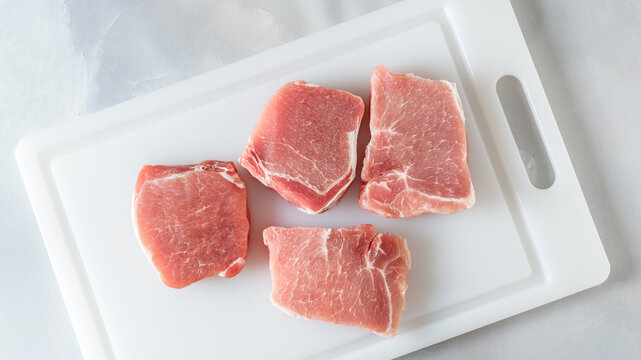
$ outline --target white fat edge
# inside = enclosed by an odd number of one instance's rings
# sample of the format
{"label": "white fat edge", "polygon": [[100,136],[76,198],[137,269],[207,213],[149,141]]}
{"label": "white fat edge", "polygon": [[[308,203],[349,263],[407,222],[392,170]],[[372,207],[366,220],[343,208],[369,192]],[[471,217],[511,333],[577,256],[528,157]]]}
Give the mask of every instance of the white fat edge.
{"label": "white fat edge", "polygon": [[470,193],[466,197],[461,199],[467,207],[467,208],[471,208],[475,203],[475,193],[473,185],[470,179]]}
{"label": "white fat edge", "polygon": [[335,89],[330,89],[336,91],[349,95],[350,97],[357,98],[363,103],[364,109],[365,107],[365,105],[363,99],[361,97],[350,92],[345,90]]}
{"label": "white fat edge", "polygon": [[371,331],[375,334],[379,336],[381,336],[389,339],[393,338],[396,334],[396,332],[392,332],[388,330],[384,331],[386,332],[381,332]]}
{"label": "white fat edge", "polygon": [[272,295],[270,295],[270,300],[273,306],[278,309],[290,316],[296,319],[300,319],[311,320],[313,320],[300,314],[295,312],[294,311],[279,304],[275,301]]}
{"label": "white fat edge", "polygon": [[[349,180],[324,207],[317,211],[313,212],[302,210],[309,214],[317,214],[327,210],[335,206],[340,198],[347,190],[351,185],[355,177],[357,158],[357,134],[360,126],[355,130],[347,133],[348,137],[348,142],[352,143],[351,144],[350,151],[350,166],[347,172],[344,176],[348,176]],[[332,185],[322,194],[326,194],[334,186]],[[345,177],[342,177],[334,183],[334,185],[341,181]]]}
{"label": "white fat edge", "polygon": [[[300,184],[308,188],[313,190],[316,194],[323,195],[327,193],[334,185],[340,181],[340,180],[334,182],[333,185],[329,186],[325,190],[321,190],[317,187],[304,180],[299,177],[293,177],[287,174],[285,174],[267,170],[263,165],[261,161],[257,161],[257,166],[263,170],[265,177],[262,179],[255,176],[254,177],[266,186],[271,188],[271,177],[277,177],[299,183]],[[318,212],[303,210],[305,212],[314,214]]]}
{"label": "white fat edge", "polygon": [[[446,84],[450,89],[457,105],[457,109],[460,117],[465,126],[465,118],[462,106],[462,102],[458,93],[457,88],[455,83],[444,80],[440,80],[441,82]],[[458,200],[466,205],[467,209],[473,206],[475,202],[475,194],[473,186],[470,179],[470,193],[464,198],[456,199]],[[467,162],[468,152],[468,148],[465,151],[465,159]]]}
{"label": "white fat edge", "polygon": [[[245,188],[244,184],[240,178],[237,173],[232,175],[227,172],[230,171],[227,167],[212,164],[208,164],[208,166],[212,166],[216,169],[221,171],[215,172],[226,180],[233,184],[242,189]],[[205,171],[205,165],[201,164],[196,164],[191,171],[186,171],[182,173],[168,176],[169,177],[159,178],[165,180],[174,178],[178,177],[174,175],[181,175],[185,176],[192,172],[201,171]]]}
{"label": "white fat edge", "polygon": [[[465,118],[462,106],[462,103],[457,91],[456,84],[445,80],[440,80],[441,82],[446,84],[450,89],[457,105],[457,109],[460,117],[465,126]],[[472,185],[470,182],[470,194],[462,200],[468,201],[468,207],[470,207],[474,204],[475,200],[474,190]],[[465,161],[467,162],[468,155],[468,150],[466,147],[465,152]],[[466,142],[467,144],[467,139]]]}
{"label": "white fat edge", "polygon": [[309,215],[316,215],[322,212],[327,208],[325,206],[317,211],[312,210],[308,208],[297,206],[295,205],[298,210],[305,213]]}
{"label": "white fat edge", "polygon": [[336,205],[341,197],[346,191],[352,183],[355,177],[355,170],[353,167],[351,170],[350,179],[323,208],[315,212],[306,212],[309,214],[317,214],[327,210],[330,209]]}
{"label": "white fat edge", "polygon": [[346,174],[349,178],[349,180],[346,184],[337,194],[330,202],[330,204],[336,201],[339,196],[347,190],[352,183],[355,177],[357,162],[358,155],[357,154],[357,143],[358,133],[360,129],[361,122],[359,119],[356,129],[352,131],[347,133],[348,143],[351,144],[350,149],[350,166]]}
{"label": "white fat edge", "polygon": [[[291,177],[291,176],[283,174],[270,171],[263,166],[262,160],[258,156],[254,156],[246,150],[249,148],[253,149],[253,142],[250,136],[248,144],[246,148],[245,152],[255,160],[256,167],[258,167],[262,170],[264,175],[263,177],[257,176],[250,168],[243,165],[244,161],[242,155],[238,162],[246,169],[249,171],[252,176],[264,185],[271,188],[272,178],[274,176],[286,179],[297,182],[310,188],[314,187],[310,184],[304,184],[300,179]],[[295,205],[297,209],[307,214],[311,215],[315,215],[320,213],[323,209],[316,211],[306,208]]]}
{"label": "white fat edge", "polygon": [[[394,310],[392,297],[390,288],[390,284],[388,282],[387,276],[383,270],[379,268],[378,270],[384,278],[384,282],[388,298],[389,310],[389,315],[388,313],[389,318],[388,325],[386,330],[385,333],[389,333],[389,332],[392,328],[394,317],[393,319],[394,314]],[[385,336],[387,335],[382,335]]]}
{"label": "white fat edge", "polygon": [[217,274],[218,276],[222,277],[226,277],[228,271],[235,265],[239,263],[242,263],[243,267],[244,265],[246,260],[242,257],[239,257],[233,262],[223,271]]}
{"label": "white fat edge", "polygon": [[251,134],[248,138],[248,140],[244,150],[240,157],[238,158],[238,162],[241,163],[241,160],[245,154],[249,155],[247,149],[252,149],[254,148],[252,136]]}
{"label": "white fat edge", "polygon": [[417,75],[413,73],[408,73],[406,74],[401,74],[399,75],[404,75],[408,77],[417,79],[424,80],[432,82],[433,81],[437,81],[418,75]]}
{"label": "white fat edge", "polygon": [[296,81],[295,84],[300,86],[313,87],[321,87],[318,85],[306,82],[300,81]]}
{"label": "white fat edge", "polygon": [[[251,134],[248,138],[247,144],[245,148],[245,151],[247,148],[251,148],[253,149],[254,147],[252,135]],[[243,152],[246,153],[246,151]],[[242,154],[241,157],[242,159]]]}
{"label": "white fat edge", "polygon": [[449,87],[456,103],[458,112],[463,124],[465,124],[465,117],[463,112],[462,103],[457,91],[456,84],[445,80],[440,80],[440,82],[445,84]]}
{"label": "white fat edge", "polygon": [[[451,198],[443,197],[435,195],[430,195],[414,190],[412,190],[420,194],[429,199],[440,200],[438,201],[453,203],[462,204],[465,206],[463,209],[467,208],[471,208],[474,203],[474,194],[472,186],[471,191],[466,197],[462,198]],[[443,212],[437,211],[435,207],[426,205],[423,208],[429,213],[439,213],[443,214]]]}
{"label": "white fat edge", "polygon": [[[260,166],[266,174],[265,178],[277,177],[299,183],[299,184],[303,185],[308,188],[314,190],[316,194],[322,195],[327,193],[331,188],[330,186],[327,190],[321,190],[317,187],[304,180],[299,177],[294,177],[290,175],[276,172],[267,170],[261,164]],[[264,182],[263,182],[267,187],[272,187]],[[270,182],[271,185],[271,179]]]}
{"label": "white fat edge", "polygon": [[405,74],[401,74],[412,78],[429,81],[430,82],[440,82],[438,81],[446,82],[450,83],[449,82],[445,80],[434,80],[412,73],[409,73]]}
{"label": "white fat edge", "polygon": [[[286,174],[269,171],[264,168],[262,164],[257,165],[263,169],[265,176],[265,182],[259,178],[255,177],[259,181],[266,186],[271,188],[271,177],[277,177],[298,183],[309,189],[313,190],[316,194],[320,195],[324,195],[332,189],[334,185],[341,181],[339,180],[334,182],[324,190],[320,190],[317,186],[312,185],[308,182],[298,177],[293,177]],[[311,215],[315,215],[320,213],[331,207],[328,205],[318,210],[314,210],[303,207],[297,205],[292,203],[299,210],[307,214]],[[332,202],[336,201],[337,197],[336,195],[329,204],[331,205]],[[352,174],[352,179],[353,181],[354,174]],[[351,184],[351,180],[348,184]],[[342,188],[341,191],[345,191]],[[340,196],[340,193],[336,194]],[[350,170],[353,172],[355,170]]]}
{"label": "white fat edge", "polygon": [[353,180],[357,163],[357,139],[358,133],[360,126],[360,120],[359,123],[357,127],[354,131],[348,133],[348,142],[352,143],[350,157],[351,155],[351,161],[350,166],[351,164],[352,180]]}
{"label": "white fat edge", "polygon": [[[326,89],[346,94],[352,97],[357,98],[361,100],[361,102],[363,101],[361,97],[350,92],[345,90],[329,88],[324,88]],[[311,87],[323,87],[321,86],[316,84],[310,83],[303,81],[296,81],[293,83],[300,86]]]}
{"label": "white fat edge", "polygon": [[[248,160],[244,160],[242,154],[239,160],[239,164],[245,168],[253,177],[267,187],[271,187],[271,177],[273,174],[265,168],[262,162],[255,150],[251,136],[250,137],[248,143],[245,150],[243,154],[247,154],[247,156],[253,158],[255,161],[256,166],[263,170],[264,177],[261,177],[256,174],[250,168]],[[253,152],[256,156],[252,155]],[[247,165],[245,167],[244,163]],[[249,151],[246,149],[250,149]]]}
{"label": "white fat edge", "polygon": [[[159,277],[162,279],[162,275],[156,267],[153,262],[151,253],[143,244],[140,237],[137,219],[136,204],[137,200],[135,190],[134,188],[132,206],[131,208],[133,229],[138,243],[145,257]],[[142,186],[141,189],[142,191]]]}
{"label": "white fat edge", "polygon": [[245,189],[245,186],[240,178],[237,174],[232,175],[228,175],[226,167],[225,169],[224,167],[222,172],[218,172],[219,175],[228,181],[236,186],[241,189]]}
{"label": "white fat edge", "polygon": [[[157,183],[160,181],[166,181],[185,177],[196,171],[205,171],[203,164],[195,164],[190,170],[161,177],[149,180],[146,182]],[[232,176],[227,173],[228,168],[215,165],[214,167],[223,171],[215,172],[225,179],[238,187],[242,189],[246,187],[237,173]],[[134,195],[134,202],[135,200],[135,193]],[[237,179],[238,183],[234,180]]]}

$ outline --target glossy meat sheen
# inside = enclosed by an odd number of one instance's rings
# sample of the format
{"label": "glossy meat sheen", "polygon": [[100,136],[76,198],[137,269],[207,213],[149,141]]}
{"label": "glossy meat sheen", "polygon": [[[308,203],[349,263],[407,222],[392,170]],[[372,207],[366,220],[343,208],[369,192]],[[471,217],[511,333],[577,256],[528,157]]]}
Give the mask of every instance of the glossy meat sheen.
{"label": "glossy meat sheen", "polygon": [[134,223],[144,250],[156,268],[163,282],[170,287],[181,288],[209,276],[233,277],[241,271],[244,265],[247,252],[249,231],[249,218],[245,185],[239,177],[232,162],[206,161],[200,164],[183,166],[144,166],[139,174],[135,189],[134,202]]}
{"label": "glossy meat sheen", "polygon": [[411,75],[396,74],[379,65],[375,69],[371,79],[371,107],[370,126],[372,137],[367,147],[361,176],[364,184],[360,190],[359,201],[362,208],[389,218],[411,217],[427,213],[439,213],[448,214],[473,206],[475,198],[468,167],[468,147],[462,106],[454,84],[446,81],[434,81]]}
{"label": "glossy meat sheen", "polygon": [[377,234],[374,225],[361,225],[342,229],[269,227],[263,231],[264,242],[269,248],[272,283],[272,301],[278,307],[293,316],[361,327],[387,337],[393,337],[397,332],[401,315],[405,306],[405,294],[410,266],[410,255],[404,238],[389,234]]}
{"label": "glossy meat sheen", "polygon": [[324,212],[338,203],[355,177],[356,159],[356,144],[359,127],[364,110],[364,105],[361,98],[344,91],[329,89],[299,81],[286,84],[275,93],[265,106],[250,138],[247,146],[239,161],[255,178],[276,191],[286,200],[293,204],[300,210],[309,214],[316,214]]}

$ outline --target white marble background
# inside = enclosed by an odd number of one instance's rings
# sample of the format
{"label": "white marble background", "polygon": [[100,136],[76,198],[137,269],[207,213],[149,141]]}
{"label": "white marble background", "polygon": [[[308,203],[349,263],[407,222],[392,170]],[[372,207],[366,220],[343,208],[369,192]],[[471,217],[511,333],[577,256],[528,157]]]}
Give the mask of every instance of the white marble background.
{"label": "white marble background", "polygon": [[[292,1],[280,0],[216,1],[194,0],[110,0],[0,0],[0,231],[0,359],[80,359],[80,353],[45,250],[13,158],[13,149],[20,138],[256,53],[394,2],[396,0]],[[558,122],[613,269],[610,278],[604,285],[406,356],[405,359],[641,359],[641,65],[641,1],[567,0],[513,0],[513,5]]]}

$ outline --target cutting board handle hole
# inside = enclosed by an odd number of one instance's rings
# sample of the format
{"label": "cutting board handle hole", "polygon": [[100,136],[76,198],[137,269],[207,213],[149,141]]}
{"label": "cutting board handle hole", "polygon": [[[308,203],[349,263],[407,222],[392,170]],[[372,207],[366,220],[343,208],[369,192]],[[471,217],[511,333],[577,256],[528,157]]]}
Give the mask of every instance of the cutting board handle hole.
{"label": "cutting board handle hole", "polygon": [[507,75],[500,78],[496,84],[496,91],[506,117],[513,137],[519,150],[520,156],[530,181],[532,185],[539,189],[546,189],[553,185],[555,178],[555,173],[551,163],[549,155],[542,140],[539,129],[527,96],[521,83],[515,76]]}

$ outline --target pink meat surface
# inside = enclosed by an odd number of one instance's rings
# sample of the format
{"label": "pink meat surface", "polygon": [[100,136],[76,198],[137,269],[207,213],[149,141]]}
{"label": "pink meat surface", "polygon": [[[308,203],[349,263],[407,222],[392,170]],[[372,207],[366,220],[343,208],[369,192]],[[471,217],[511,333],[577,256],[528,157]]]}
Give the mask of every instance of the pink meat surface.
{"label": "pink meat surface", "polygon": [[404,238],[389,234],[377,234],[374,225],[360,225],[352,227],[336,229],[322,228],[293,228],[271,227],[264,230],[263,239],[269,250],[272,285],[271,299],[275,306],[293,316],[365,328],[379,335],[393,337],[397,332],[401,315],[405,307],[405,294],[408,284],[407,280],[410,269],[410,255]]}
{"label": "pink meat surface", "polygon": [[410,74],[406,75],[394,73],[379,65],[375,69],[371,78],[371,89],[370,128],[372,136],[367,147],[361,177],[364,184],[360,189],[359,201],[362,208],[389,218],[411,217],[427,213],[449,214],[473,206],[475,199],[468,166],[468,146],[461,102],[454,84],[443,80],[433,81]]}
{"label": "pink meat surface", "polygon": [[357,136],[364,110],[364,105],[361,98],[344,91],[329,89],[299,81],[287,83],[270,98],[262,112],[250,138],[247,146],[239,161],[253,176],[265,185],[277,191],[284,199],[293,204],[300,210],[309,214],[317,214],[326,211],[339,202],[355,177]]}
{"label": "pink meat surface", "polygon": [[214,275],[225,277],[233,277],[241,271],[244,265],[247,252],[250,226],[245,187],[232,162],[206,161],[200,164],[183,166],[157,166],[145,165],[139,174],[135,189],[133,208],[134,224],[143,248],[166,285],[175,288],[182,288],[204,278]]}

